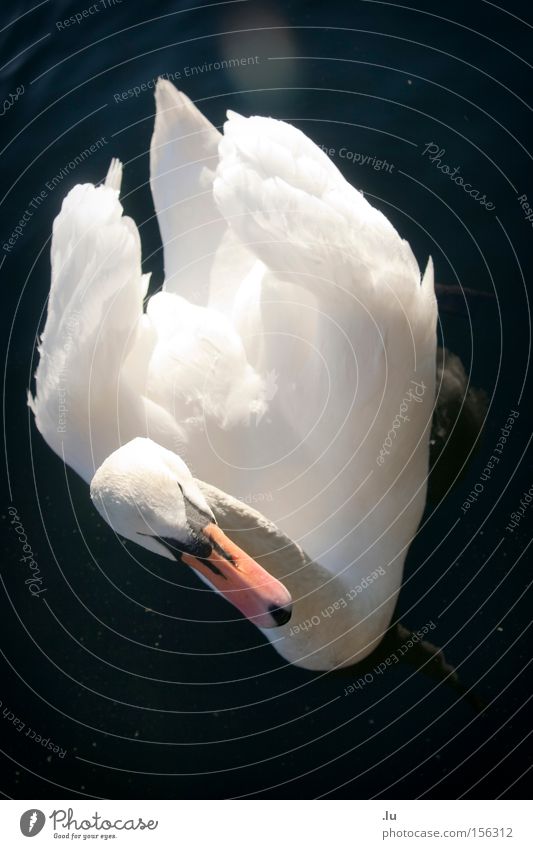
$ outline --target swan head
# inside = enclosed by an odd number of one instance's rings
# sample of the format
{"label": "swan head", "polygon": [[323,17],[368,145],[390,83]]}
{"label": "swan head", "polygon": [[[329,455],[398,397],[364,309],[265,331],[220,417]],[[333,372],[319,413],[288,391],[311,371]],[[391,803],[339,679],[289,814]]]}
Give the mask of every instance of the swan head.
{"label": "swan head", "polygon": [[259,627],[270,628],[285,624],[290,619],[292,603],[287,589],[233,542],[219,527],[214,514],[188,468],[181,458],[149,439],[138,437],[111,454],[96,471],[90,486],[91,499],[100,514],[115,532],[153,552],[193,568],[216,590]]}

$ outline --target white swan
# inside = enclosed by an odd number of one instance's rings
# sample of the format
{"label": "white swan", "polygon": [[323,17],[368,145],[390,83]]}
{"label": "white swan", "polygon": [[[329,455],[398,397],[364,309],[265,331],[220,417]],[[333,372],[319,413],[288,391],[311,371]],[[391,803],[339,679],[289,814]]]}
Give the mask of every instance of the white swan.
{"label": "white swan", "polygon": [[435,392],[436,306],[431,259],[422,278],[412,251],[386,218],[348,184],[328,157],[300,131],[278,120],[229,114],[222,137],[186,97],[164,80],[156,90],[157,113],[151,147],[151,187],[164,247],[165,285],[142,309],[149,278],[141,272],[140,238],[132,220],[123,216],[119,198],[122,165],[113,160],[104,185],[78,185],[69,193],[53,226],[51,289],[32,406],[38,428],[50,446],[89,483],[96,506],[115,530],[152,551],[190,563],[261,627],[281,625],[265,631],[284,659],[316,671],[353,664],[373,651],[389,625],[402,579],[403,562],[425,505],[429,436]]}

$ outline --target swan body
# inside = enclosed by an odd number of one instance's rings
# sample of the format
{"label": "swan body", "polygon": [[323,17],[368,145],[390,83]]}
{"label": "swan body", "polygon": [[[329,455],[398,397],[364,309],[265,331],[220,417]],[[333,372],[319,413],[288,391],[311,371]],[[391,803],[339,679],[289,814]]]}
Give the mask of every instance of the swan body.
{"label": "swan body", "polygon": [[[157,452],[172,452],[193,491],[193,501],[211,514],[227,537],[291,593],[293,608],[291,621],[264,632],[286,660],[310,669],[328,669],[361,661],[380,641],[389,624],[401,584],[404,559],[425,507],[431,420],[435,395],[436,305],[431,259],[422,276],[411,250],[384,215],[372,207],[310,139],[286,122],[229,113],[223,137],[183,94],[166,81],[159,81],[156,92],[157,111],[150,155],[151,188],[163,242],[166,283],[142,308],[150,277],[142,273],[139,233],[118,202],[122,166],[113,160],[104,185],[77,185],[68,195],[55,222],[51,252],[52,280],[46,325],[40,342],[35,397],[30,399],[37,426],[49,445],[92,486],[93,501],[112,526],[125,533],[110,511],[114,498],[135,480],[141,483],[128,510],[143,509],[143,500],[156,503],[157,475],[150,474]],[[178,505],[164,532],[182,540],[188,535]],[[57,391],[65,398],[65,420],[58,428]],[[99,470],[112,454],[104,488],[98,489]]]}

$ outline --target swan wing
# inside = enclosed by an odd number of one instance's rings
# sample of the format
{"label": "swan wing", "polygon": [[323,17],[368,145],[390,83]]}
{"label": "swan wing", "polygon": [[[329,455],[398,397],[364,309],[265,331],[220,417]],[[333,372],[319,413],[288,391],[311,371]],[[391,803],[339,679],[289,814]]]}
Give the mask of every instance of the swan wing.
{"label": "swan wing", "polygon": [[211,269],[216,250],[227,228],[213,200],[212,185],[215,170],[218,163],[218,146],[221,135],[185,94],[177,90],[170,82],[160,79],[156,88],[156,116],[150,151],[150,183],[164,248],[165,290],[177,293],[194,303],[206,303]]}
{"label": "swan wing", "polygon": [[64,199],[61,210],[54,222],[51,250],[51,286],[45,327],[38,346],[39,361],[35,376],[37,392],[29,400],[39,430],[49,445],[88,481],[96,466],[119,445],[136,435],[145,435],[147,418],[151,416],[154,423],[165,416],[164,411],[146,410],[146,405],[123,380],[122,367],[135,346],[140,328],[143,298],[148,287],[148,275],[142,275],[140,238],[134,222],[124,215],[119,199],[122,170],[120,162],[113,160],[103,185],[83,184],[75,186]]}
{"label": "swan wing", "polygon": [[402,298],[415,296],[420,286],[420,271],[408,242],[402,239],[388,219],[347,182],[325,153],[298,129],[281,121],[259,117],[248,118],[229,112],[219,149],[220,159],[214,186],[215,198],[221,211],[241,239],[275,274],[299,276],[300,284],[310,286],[315,280],[315,291],[320,300],[331,302],[338,291],[355,292],[359,298],[371,297],[374,291],[389,288]]}
{"label": "swan wing", "polygon": [[356,413],[379,402],[385,388],[388,394],[382,415],[388,417],[407,381],[407,374],[429,361],[434,372],[436,304],[431,260],[423,277],[408,242],[402,239],[388,219],[345,180],[326,154],[296,128],[281,121],[260,117],[244,118],[229,111],[219,149],[220,160],[214,185],[214,196],[232,231],[266,268],[262,283],[260,326],[265,338],[274,340],[265,344],[262,368],[281,370],[283,362],[298,363],[295,376],[282,369],[286,379],[299,380],[303,393],[292,393],[294,410],[302,410],[302,403],[308,406],[307,420],[315,418],[326,394],[325,381],[321,399],[318,358],[307,354],[308,366],[303,365],[301,338],[327,356],[330,379],[357,387]]}
{"label": "swan wing", "polygon": [[151,189],[163,243],[165,276],[164,290],[180,295],[194,304],[210,305],[231,317],[234,293],[257,261],[228,227],[213,198],[213,183],[218,161],[218,147],[222,136],[184,93],[179,91],[168,81],[159,79],[156,89],[156,117],[150,152]]}
{"label": "swan wing", "polygon": [[[291,476],[281,477],[289,462],[279,462],[282,485],[276,489],[276,463],[270,461],[264,487],[276,492],[275,509],[279,511],[279,524],[293,539],[301,540],[311,557],[332,568],[360,557],[362,570],[369,562],[362,554],[368,547],[378,562],[395,558],[418,524],[423,507],[429,432],[434,395],[436,304],[431,260],[423,277],[408,243],[402,239],[388,219],[348,183],[324,152],[295,127],[267,118],[245,118],[228,112],[214,186],[214,197],[231,230],[267,269],[260,284],[260,323],[264,342],[258,367],[265,373],[272,369],[277,375],[277,393],[269,409],[274,444],[285,448],[284,456],[290,458]],[[388,435],[413,386],[412,379],[419,382],[424,398],[409,402],[408,424]],[[395,438],[383,465],[376,463],[382,444]],[[306,505],[297,513],[290,504]],[[354,532],[354,516],[362,523]],[[401,504],[401,520],[394,525]]]}

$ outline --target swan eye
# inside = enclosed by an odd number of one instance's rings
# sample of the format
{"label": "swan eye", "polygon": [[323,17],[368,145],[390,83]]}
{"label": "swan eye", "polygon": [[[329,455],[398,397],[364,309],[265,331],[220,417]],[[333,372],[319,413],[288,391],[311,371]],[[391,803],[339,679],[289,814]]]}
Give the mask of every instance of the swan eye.
{"label": "swan eye", "polygon": [[190,535],[190,539],[186,542],[170,537],[165,537],[154,534],[150,534],[138,531],[138,535],[152,538],[164,546],[172,555],[176,561],[180,562],[183,554],[188,554],[203,560],[211,555],[212,551],[212,545],[202,533],[196,533],[193,529]]}
{"label": "swan eye", "polygon": [[211,516],[192,502],[184,492],[183,488],[178,481],[185,508],[185,514],[188,534],[186,540],[139,532],[142,536],[150,536],[164,546],[179,563],[184,553],[202,560],[209,558],[212,553],[213,546],[204,533],[204,528],[209,524],[215,524]]}
{"label": "swan eye", "polygon": [[175,556],[177,560],[181,560],[182,554],[188,554],[202,560],[209,557],[212,553],[212,548],[211,544],[203,534],[199,535],[193,532],[189,541],[185,543],[171,538],[158,536],[157,540],[167,547],[168,550]]}
{"label": "swan eye", "polygon": [[[193,531],[189,542],[183,543],[172,538],[165,537],[138,532],[139,535],[152,537],[165,547],[172,555],[177,562],[182,562],[182,556],[185,554],[191,555],[201,562],[214,574],[226,580],[228,579],[211,559],[214,547],[218,552],[219,546],[213,545],[202,532],[199,536]],[[233,560],[224,552],[227,558],[233,565]]]}

